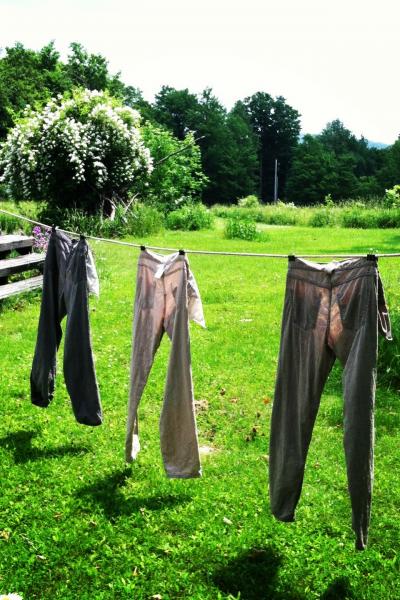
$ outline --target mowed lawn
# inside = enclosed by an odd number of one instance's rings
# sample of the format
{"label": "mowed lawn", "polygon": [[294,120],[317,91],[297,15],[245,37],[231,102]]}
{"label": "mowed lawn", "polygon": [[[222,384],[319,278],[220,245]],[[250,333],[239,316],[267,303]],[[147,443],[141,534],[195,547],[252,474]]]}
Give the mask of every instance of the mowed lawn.
{"label": "mowed lawn", "polygon": [[[139,409],[142,450],[137,461],[128,467],[123,461],[137,250],[103,243],[92,243],[101,282],[101,299],[91,299],[92,336],[105,419],[101,427],[91,428],[76,424],[63,383],[61,345],[56,395],[50,407],[44,410],[30,405],[29,376],[37,329],[40,301],[40,293],[4,304],[0,313],[0,593],[19,592],[25,600],[70,599],[91,600],[108,599],[285,600],[322,598],[383,600],[400,598],[400,477],[399,393],[377,386],[375,478],[369,545],[365,552],[355,551],[344,461],[340,367],[334,369],[323,396],[307,462],[305,480],[295,523],[280,523],[270,515],[268,496],[268,441],[287,261],[277,259],[195,256],[188,256],[202,295],[208,329],[191,324],[192,364],[204,476],[196,480],[167,480],[162,467],[158,429],[170,342],[164,338]],[[400,251],[399,230],[355,230],[266,227],[264,242],[225,241],[220,230],[195,233],[167,232],[151,238],[151,244],[175,247],[282,253]],[[400,259],[380,259],[379,266],[390,304],[399,303]]]}

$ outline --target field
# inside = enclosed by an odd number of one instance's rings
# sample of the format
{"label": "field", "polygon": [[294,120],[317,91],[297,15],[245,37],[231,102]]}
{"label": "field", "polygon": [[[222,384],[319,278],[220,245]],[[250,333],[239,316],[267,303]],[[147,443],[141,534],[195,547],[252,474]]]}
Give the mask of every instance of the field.
{"label": "field", "polygon": [[[93,247],[101,282],[101,298],[91,300],[92,336],[105,419],[103,426],[93,429],[75,423],[62,378],[62,343],[59,358],[58,386],[52,405],[45,411],[29,404],[29,377],[41,301],[39,293],[3,304],[0,315],[0,470],[2,486],[0,500],[0,593],[19,592],[25,600],[175,599],[300,600],[322,599],[393,600],[400,597],[399,521],[400,501],[400,420],[398,392],[378,384],[376,416],[375,477],[369,545],[365,552],[355,552],[344,463],[340,367],[335,367],[325,389],[309,453],[304,484],[295,524],[278,523],[270,514],[268,496],[268,440],[287,260],[255,258],[188,256],[203,298],[207,330],[191,324],[192,365],[196,400],[200,401],[197,419],[202,453],[203,477],[197,480],[167,480],[162,469],[158,430],[169,349],[168,338],[162,341],[140,408],[142,450],[137,461],[128,467],[123,460],[130,357],[132,313],[137,250],[96,242]],[[400,230],[353,230],[263,226],[263,243],[223,239],[221,230],[191,233],[167,232],[151,237],[153,245],[220,250],[291,253],[399,252]],[[399,306],[400,259],[382,259],[378,262],[390,305]]]}

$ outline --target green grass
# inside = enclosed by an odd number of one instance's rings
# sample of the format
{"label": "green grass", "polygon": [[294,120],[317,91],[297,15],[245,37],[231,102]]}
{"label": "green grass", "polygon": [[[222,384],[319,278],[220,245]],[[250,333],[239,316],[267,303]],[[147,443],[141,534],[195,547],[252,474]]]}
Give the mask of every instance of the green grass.
{"label": "green grass", "polygon": [[[355,552],[342,443],[342,404],[339,368],[333,371],[323,396],[309,454],[303,491],[294,524],[279,523],[269,513],[267,478],[268,435],[278,349],[286,267],[286,260],[203,256],[189,256],[204,302],[207,330],[191,325],[192,364],[196,399],[208,401],[208,408],[198,414],[200,443],[215,450],[202,458],[204,476],[198,480],[168,480],[163,473],[159,445],[158,427],[170,342],[163,339],[140,408],[142,453],[132,466],[124,465],[124,444],[131,341],[132,310],[137,253],[134,249],[95,243],[93,247],[101,280],[101,299],[91,301],[92,335],[105,418],[104,426],[92,429],[75,423],[61,373],[62,350],[58,358],[59,369],[56,396],[47,411],[29,404],[29,375],[36,335],[40,301],[39,293],[3,304],[0,316],[0,469],[2,485],[0,500],[0,593],[20,592],[25,600],[174,599],[216,600],[221,599],[261,600],[328,599],[386,600],[400,598],[399,557],[400,463],[399,402],[397,392],[377,387],[375,480],[369,546],[365,552]],[[400,233],[395,230],[353,230],[270,227],[265,242],[249,242],[223,239],[221,229],[195,233],[169,232],[151,238],[154,245],[279,253],[399,251]],[[399,259],[380,259],[380,271],[391,302],[399,304]]]}

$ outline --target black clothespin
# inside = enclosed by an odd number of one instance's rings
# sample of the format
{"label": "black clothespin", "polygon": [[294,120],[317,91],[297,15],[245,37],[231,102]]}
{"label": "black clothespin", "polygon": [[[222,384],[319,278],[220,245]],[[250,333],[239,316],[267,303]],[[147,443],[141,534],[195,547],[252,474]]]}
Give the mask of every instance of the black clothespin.
{"label": "black clothespin", "polygon": [[85,238],[84,234],[80,234],[80,240],[85,240]]}
{"label": "black clothespin", "polygon": [[146,249],[147,248],[143,245],[140,246],[141,251],[145,251]]}
{"label": "black clothespin", "polygon": [[52,224],[51,230],[53,231],[51,232],[55,232],[56,231],[56,227],[55,224]]}
{"label": "black clothespin", "polygon": [[185,250],[181,249],[179,251],[179,255],[185,255]]}
{"label": "black clothespin", "polygon": [[296,255],[291,254],[289,255],[288,256],[288,260],[290,261],[294,261],[296,257],[294,256]]}
{"label": "black clothespin", "polygon": [[378,261],[378,257],[374,254],[367,254],[367,260],[373,261],[377,262]]}

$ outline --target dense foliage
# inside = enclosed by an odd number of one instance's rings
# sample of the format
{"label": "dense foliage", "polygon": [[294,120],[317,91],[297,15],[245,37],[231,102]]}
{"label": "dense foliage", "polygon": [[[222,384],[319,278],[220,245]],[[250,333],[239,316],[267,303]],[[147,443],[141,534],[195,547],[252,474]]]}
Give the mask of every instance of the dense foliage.
{"label": "dense foliage", "polygon": [[400,180],[400,151],[396,152],[398,141],[389,149],[380,150],[368,147],[368,142],[362,137],[358,140],[338,119],[327,125],[320,135],[315,136],[309,135],[304,136],[302,143],[298,145],[294,152],[286,188],[286,198],[298,204],[316,204],[321,202],[328,193],[335,200],[357,197],[368,198],[383,194],[387,186],[393,185]]}
{"label": "dense foliage", "polygon": [[139,113],[103,92],[78,89],[55,100],[50,100],[40,112],[35,112],[28,108],[8,136],[0,151],[0,167],[3,171],[2,179],[8,186],[11,195],[17,198],[45,197],[55,206],[83,208],[89,212],[96,212],[115,197],[125,197],[135,181],[151,172],[153,167],[150,152],[144,144],[139,128],[140,117]]}
{"label": "dense foliage", "polygon": [[200,148],[195,142],[193,134],[188,131],[181,141],[164,127],[148,122],[141,129],[144,142],[152,155],[155,167],[148,178],[138,182],[133,191],[143,200],[156,206],[165,213],[174,210],[180,206],[197,200],[208,181],[202,170]]}
{"label": "dense foliage", "polygon": [[166,225],[169,229],[176,230],[183,230],[190,231],[213,228],[214,215],[202,204],[198,203],[199,204],[188,204],[168,214],[166,220]]}
{"label": "dense foliage", "polygon": [[[274,98],[263,90],[237,102],[229,112],[208,88],[196,95],[189,90],[163,86],[152,104],[145,100],[140,90],[123,82],[119,73],[110,74],[107,61],[102,55],[88,53],[81,44],[71,43],[68,59],[63,63],[52,42],[38,51],[29,50],[19,43],[6,49],[0,60],[0,140],[5,139],[12,126],[16,124],[27,105],[39,110],[52,98],[78,87],[93,90],[105,90],[124,104],[140,112],[143,123],[151,123],[156,131],[161,126],[183,143],[190,132],[201,152],[199,162],[195,169],[195,191],[191,183],[189,193],[177,191],[177,197],[172,200],[166,196],[167,184],[161,185],[162,176],[154,172],[152,184],[165,201],[167,210],[172,210],[174,201],[196,193],[207,204],[221,203],[230,204],[247,195],[257,194],[261,201],[269,203],[273,198],[276,160],[278,167],[278,197],[304,205],[321,203],[328,193],[334,201],[352,197],[368,198],[379,195],[400,182],[400,138],[392,146],[381,148],[371,147],[366,139],[356,137],[337,119],[328,124],[320,135],[300,137],[300,113],[280,96]],[[176,190],[174,176],[169,173],[167,178],[171,186],[171,196]],[[148,201],[149,197],[142,188],[143,199]],[[204,178],[199,177],[200,164]],[[166,169],[164,164],[162,171],[164,177]],[[165,135],[160,145],[165,145]],[[178,188],[188,186],[179,184]]]}

